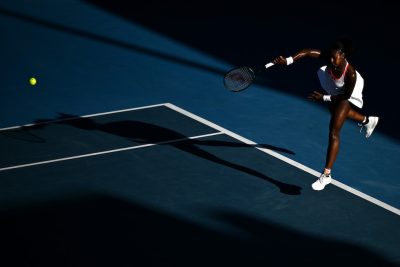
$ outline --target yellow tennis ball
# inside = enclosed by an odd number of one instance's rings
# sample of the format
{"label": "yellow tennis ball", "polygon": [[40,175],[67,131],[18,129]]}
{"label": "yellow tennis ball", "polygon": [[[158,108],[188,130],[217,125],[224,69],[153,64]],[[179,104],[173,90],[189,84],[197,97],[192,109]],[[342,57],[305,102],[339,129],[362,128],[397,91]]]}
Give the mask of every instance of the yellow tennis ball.
{"label": "yellow tennis ball", "polygon": [[29,81],[31,85],[35,85],[37,82],[37,80],[36,79],[32,77],[32,79],[31,77]]}

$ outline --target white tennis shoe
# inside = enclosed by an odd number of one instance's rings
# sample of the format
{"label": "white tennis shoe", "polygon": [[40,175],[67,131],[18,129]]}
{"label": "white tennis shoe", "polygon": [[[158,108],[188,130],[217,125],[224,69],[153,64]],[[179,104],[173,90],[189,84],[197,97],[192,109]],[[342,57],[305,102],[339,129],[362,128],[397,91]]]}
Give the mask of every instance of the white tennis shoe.
{"label": "white tennis shoe", "polygon": [[313,189],[319,191],[324,189],[326,185],[330,184],[332,181],[331,175],[329,174],[330,175],[321,174],[321,175],[318,179],[318,180],[313,183],[312,186]]}
{"label": "white tennis shoe", "polygon": [[374,117],[370,116],[369,118],[368,116],[369,121],[366,125],[359,124],[361,127],[360,133],[363,129],[364,126],[366,129],[366,138],[369,138],[377,125],[379,120],[379,117]]}

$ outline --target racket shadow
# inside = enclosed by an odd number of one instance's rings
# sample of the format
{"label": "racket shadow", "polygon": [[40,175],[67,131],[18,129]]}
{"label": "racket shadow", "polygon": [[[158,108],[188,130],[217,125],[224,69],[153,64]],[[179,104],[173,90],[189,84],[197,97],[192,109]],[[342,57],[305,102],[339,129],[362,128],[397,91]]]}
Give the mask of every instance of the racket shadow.
{"label": "racket shadow", "polygon": [[[139,121],[120,121],[105,123],[98,123],[90,118],[85,118],[67,114],[60,113],[57,124],[64,124],[84,130],[90,130],[101,131],[124,138],[137,143],[146,144],[165,143],[159,145],[168,145],[190,154],[227,167],[262,179],[278,187],[281,193],[291,195],[297,195],[301,194],[301,187],[299,186],[285,183],[272,178],[260,172],[245,166],[231,162],[215,155],[199,147],[203,145],[208,146],[252,147],[250,145],[214,140],[193,140],[183,134],[173,130],[152,124]],[[37,123],[42,123],[48,120],[38,120]],[[41,127],[45,127],[48,124],[41,124]],[[276,148],[276,147],[267,145],[267,147]]]}

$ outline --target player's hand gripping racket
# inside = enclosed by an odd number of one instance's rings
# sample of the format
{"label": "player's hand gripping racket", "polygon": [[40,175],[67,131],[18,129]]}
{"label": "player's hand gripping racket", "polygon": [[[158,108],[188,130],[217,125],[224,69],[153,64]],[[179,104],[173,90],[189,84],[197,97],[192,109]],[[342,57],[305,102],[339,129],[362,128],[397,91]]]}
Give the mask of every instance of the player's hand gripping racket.
{"label": "player's hand gripping racket", "polygon": [[257,74],[263,70],[267,69],[275,64],[271,62],[267,64],[266,64],[264,69],[258,71],[253,69],[254,68],[247,67],[245,66],[232,69],[226,73],[225,72],[224,79],[224,86],[229,90],[235,92],[243,91],[251,85],[255,79]]}

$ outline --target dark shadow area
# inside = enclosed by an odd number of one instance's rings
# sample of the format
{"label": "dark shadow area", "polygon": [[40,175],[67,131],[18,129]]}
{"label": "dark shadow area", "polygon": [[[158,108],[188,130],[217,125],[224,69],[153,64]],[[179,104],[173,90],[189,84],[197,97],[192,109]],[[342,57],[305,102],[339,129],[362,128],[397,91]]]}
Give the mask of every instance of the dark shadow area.
{"label": "dark shadow area", "polygon": [[23,126],[16,129],[14,129],[4,130],[0,131],[0,135],[10,138],[22,141],[36,143],[44,143],[45,141],[43,138],[32,132],[33,128]]}
{"label": "dark shadow area", "polygon": [[[43,128],[46,124],[53,123],[63,123],[68,124],[68,120],[79,120],[73,123],[80,128],[91,127],[89,126],[85,126],[86,118],[84,118],[77,116],[63,113],[59,113],[58,119],[54,120],[49,120],[41,119],[35,121],[34,125],[26,127],[21,127],[16,130],[12,130],[9,134],[8,130],[0,133],[8,137],[20,140],[35,142],[45,142],[44,139],[37,136],[29,130],[39,129]],[[248,144],[240,142],[240,143],[212,140],[192,140],[193,143],[197,143],[206,146],[214,146],[237,147],[246,147],[263,148],[278,152],[294,155],[297,154],[293,151],[288,149],[275,146],[267,144]],[[147,141],[133,140],[136,142],[146,144]],[[155,139],[154,140],[154,136],[149,138],[155,142],[160,142],[160,140]],[[89,119],[89,124],[93,123]],[[18,132],[22,129],[22,133]],[[32,135],[31,139],[28,135]],[[24,138],[25,134],[28,136]],[[181,133],[179,137],[182,137]],[[156,137],[159,139],[160,136]]]}
{"label": "dark shadow area", "polygon": [[[106,132],[106,133],[122,137],[136,143],[143,144],[156,144],[172,146],[180,150],[207,160],[262,179],[278,187],[281,193],[292,195],[297,195],[301,194],[301,187],[296,185],[289,184],[281,182],[259,172],[247,167],[227,161],[208,152],[200,147],[204,145],[209,146],[219,146],[250,147],[249,145],[231,142],[222,142],[217,140],[213,141],[205,141],[192,139],[176,131],[155,125],[139,121],[120,121],[105,123],[98,123],[94,120],[90,118],[77,117],[69,114],[61,114],[55,123],[69,125],[84,130],[92,130]],[[32,127],[37,129],[47,126],[46,120],[37,120],[38,125]],[[273,149],[274,146],[265,145]]]}
{"label": "dark shadow area", "polygon": [[361,247],[340,242],[310,236],[264,220],[263,221],[240,214],[223,213],[217,218],[251,234],[245,239],[215,231],[199,224],[193,224],[165,213],[148,208],[138,204],[126,202],[114,197],[101,195],[93,195],[85,197],[67,200],[33,204],[20,208],[0,212],[0,228],[2,247],[0,262],[0,266],[38,266],[42,267],[51,266],[177,266],[282,266],[305,264],[309,266],[341,266],[344,262],[356,266],[394,266],[378,255]]}
{"label": "dark shadow area", "polygon": [[[364,98],[364,112],[368,115],[377,115],[381,117],[378,130],[398,140],[400,136],[396,123],[397,114],[392,111],[400,95],[397,84],[398,40],[393,37],[398,31],[399,18],[394,4],[383,1],[365,2],[338,0],[340,1],[248,1],[244,2],[232,1],[202,1],[194,4],[180,1],[147,1],[139,4],[126,1],[86,0],[85,1],[134,23],[138,23],[147,28],[218,58],[234,66],[261,66],[278,55],[289,56],[303,48],[312,48],[325,49],[336,39],[343,36],[351,38],[355,45],[355,54],[350,57],[350,61],[365,79]],[[314,90],[320,88],[316,73],[323,62],[313,59],[305,59],[288,67],[280,66],[272,68],[257,78],[258,83],[306,99],[307,95]]]}

